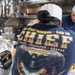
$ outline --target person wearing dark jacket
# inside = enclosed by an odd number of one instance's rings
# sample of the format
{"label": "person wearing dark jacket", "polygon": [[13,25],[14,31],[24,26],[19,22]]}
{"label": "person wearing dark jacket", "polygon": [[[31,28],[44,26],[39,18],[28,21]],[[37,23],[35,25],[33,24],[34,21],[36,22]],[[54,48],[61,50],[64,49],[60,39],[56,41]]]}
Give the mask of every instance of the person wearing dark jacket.
{"label": "person wearing dark jacket", "polygon": [[71,15],[67,15],[62,17],[62,26],[65,28],[70,29],[75,32],[75,5],[74,5],[71,12]]}
{"label": "person wearing dark jacket", "polygon": [[16,53],[13,66],[12,71],[12,75],[68,75],[68,71],[70,70],[71,66],[73,66],[75,63],[75,43],[74,45],[75,41],[75,33],[68,29],[64,29],[61,25],[62,17],[62,10],[58,5],[52,4],[46,4],[42,6],[41,5],[41,9],[37,14],[37,18],[39,21],[39,22],[31,26],[29,26],[25,27],[21,33],[19,38],[18,40],[18,44]]}

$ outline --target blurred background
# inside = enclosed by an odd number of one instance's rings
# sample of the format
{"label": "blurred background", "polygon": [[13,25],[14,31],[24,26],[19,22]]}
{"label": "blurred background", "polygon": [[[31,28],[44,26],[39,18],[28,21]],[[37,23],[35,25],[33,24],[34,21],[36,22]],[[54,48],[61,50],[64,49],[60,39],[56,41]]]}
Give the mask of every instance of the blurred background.
{"label": "blurred background", "polygon": [[70,14],[71,10],[71,9],[75,3],[75,0],[0,0],[0,28],[1,36],[2,34],[3,38],[8,39],[8,38],[12,40],[16,40],[17,42],[17,36],[28,23],[32,20],[36,19],[36,14],[38,11],[39,10],[40,10],[41,5],[48,3],[54,3],[60,6],[63,10],[63,15],[67,15]]}

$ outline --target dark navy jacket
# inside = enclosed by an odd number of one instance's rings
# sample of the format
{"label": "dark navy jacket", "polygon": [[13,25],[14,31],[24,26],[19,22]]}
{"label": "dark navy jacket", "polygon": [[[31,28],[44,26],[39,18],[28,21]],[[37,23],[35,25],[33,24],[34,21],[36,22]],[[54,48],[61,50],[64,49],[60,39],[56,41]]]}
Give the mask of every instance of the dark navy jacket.
{"label": "dark navy jacket", "polygon": [[[75,33],[72,31],[68,29],[64,29],[64,28],[58,25],[48,25],[37,23],[39,24],[36,24],[30,27],[25,27],[21,33],[19,39],[17,50],[15,58],[13,67],[12,71],[12,75],[21,75],[22,72],[22,75],[28,75],[25,73],[28,73],[28,71],[24,71],[27,69],[23,67],[24,65],[24,64],[28,63],[28,65],[30,61],[28,62],[28,61],[31,57],[31,55],[27,52],[29,51],[25,50],[24,49],[27,49],[30,51],[31,50],[33,49],[36,50],[36,53],[40,53],[40,51],[37,52],[36,48],[37,49],[42,49],[46,51],[49,50],[47,51],[53,50],[57,51],[63,55],[65,59],[64,66],[63,65],[59,65],[62,67],[62,66],[64,67],[60,70],[59,74],[55,74],[58,75],[67,75],[69,70],[70,70],[70,67],[72,71],[71,65],[72,66],[72,68],[75,63]],[[48,63],[49,59],[51,58],[50,55],[47,59],[48,61],[46,62],[48,62],[46,65],[47,67],[48,68],[44,68],[48,70],[45,75],[51,75],[53,74],[49,71],[53,71],[51,70],[50,70],[52,66],[51,65],[47,65],[49,62]],[[18,48],[21,46],[24,45],[25,45],[25,48],[24,47],[23,50],[21,50],[21,48]],[[38,59],[38,63],[39,62],[38,58],[34,60],[37,61]],[[21,62],[23,62],[21,67],[20,61]],[[34,72],[35,71],[30,71],[30,73]],[[35,53],[35,51],[33,52],[36,57]],[[52,60],[50,62],[51,63],[54,61]],[[37,74],[31,74],[34,75],[39,75]],[[42,57],[38,57],[40,58],[44,59]],[[60,64],[58,63],[57,63],[58,65]],[[37,63],[36,67],[38,65]],[[59,69],[59,67],[56,68]],[[44,75],[43,73],[42,75]],[[25,62],[27,63],[24,63]],[[55,72],[55,69],[54,70]]]}
{"label": "dark navy jacket", "polygon": [[75,33],[75,23],[73,21],[72,23],[71,15],[67,15],[69,16],[63,16],[62,21],[62,25],[65,29],[66,28],[73,30]]}

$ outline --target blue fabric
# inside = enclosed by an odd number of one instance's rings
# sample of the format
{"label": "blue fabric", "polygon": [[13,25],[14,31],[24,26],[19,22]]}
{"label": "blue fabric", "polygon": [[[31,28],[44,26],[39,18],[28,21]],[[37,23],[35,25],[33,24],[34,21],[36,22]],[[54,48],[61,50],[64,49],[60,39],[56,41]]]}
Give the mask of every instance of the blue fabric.
{"label": "blue fabric", "polygon": [[73,22],[72,21],[71,16],[69,15],[67,16],[63,16],[62,19],[62,26],[65,28],[70,29],[75,32],[75,23]]}
{"label": "blue fabric", "polygon": [[[21,33],[20,35],[21,35],[19,40],[18,43],[17,51],[15,57],[14,63],[12,71],[12,75],[20,75],[20,73],[18,72],[24,73],[23,69],[25,68],[22,69],[22,67],[18,68],[19,61],[21,61],[22,59],[23,64],[25,60],[29,60],[28,55],[29,55],[29,57],[31,57],[29,54],[30,53],[24,52],[27,51],[20,48],[19,47],[23,45],[24,45],[29,48],[31,49],[35,48],[36,49],[41,49],[49,51],[49,50],[53,50],[57,51],[63,55],[65,59],[65,62],[63,67],[59,73],[61,75],[67,75],[68,72],[70,68],[74,63],[75,65],[75,33],[72,31],[68,29],[64,29],[64,28],[58,25],[48,25],[42,24],[38,23],[40,24],[36,24],[31,27],[25,27]],[[52,71],[51,67],[48,67],[51,65],[47,65],[49,63],[45,64],[47,67],[46,70],[47,70],[45,75],[48,74],[48,75],[52,75],[52,74],[51,70]],[[38,39],[38,38],[42,38],[41,40],[41,44],[39,43],[40,41],[37,43],[36,43]],[[50,60],[50,58],[47,58],[47,60]],[[30,35],[33,34],[33,36]],[[28,74],[23,74],[26,75]],[[34,39],[33,37],[34,35]],[[57,62],[56,64],[58,64]],[[60,66],[62,66],[61,64]],[[34,75],[33,73],[32,75]],[[57,73],[56,75],[58,75]]]}

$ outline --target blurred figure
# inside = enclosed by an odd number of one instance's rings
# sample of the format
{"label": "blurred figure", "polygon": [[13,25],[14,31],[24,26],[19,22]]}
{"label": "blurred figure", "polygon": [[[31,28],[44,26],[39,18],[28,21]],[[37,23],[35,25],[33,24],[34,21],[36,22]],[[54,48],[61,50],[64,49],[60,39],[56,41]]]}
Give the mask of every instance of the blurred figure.
{"label": "blurred figure", "polygon": [[75,43],[74,45],[75,41],[75,33],[70,30],[66,30],[61,26],[62,20],[62,10],[58,5],[52,4],[46,4],[42,6],[40,11],[37,14],[37,18],[39,21],[39,22],[31,26],[28,26],[24,28],[19,37],[18,42],[15,58],[12,71],[12,75],[67,75],[70,68],[75,62]]}
{"label": "blurred figure", "polygon": [[63,16],[62,21],[62,26],[65,28],[73,30],[75,33],[75,5],[74,5],[71,12],[71,15],[65,16]]}

